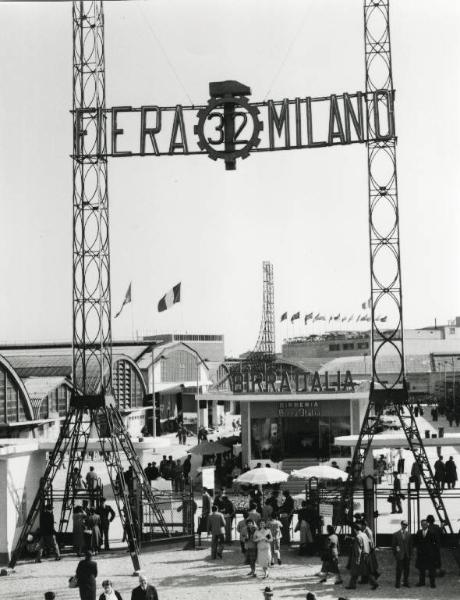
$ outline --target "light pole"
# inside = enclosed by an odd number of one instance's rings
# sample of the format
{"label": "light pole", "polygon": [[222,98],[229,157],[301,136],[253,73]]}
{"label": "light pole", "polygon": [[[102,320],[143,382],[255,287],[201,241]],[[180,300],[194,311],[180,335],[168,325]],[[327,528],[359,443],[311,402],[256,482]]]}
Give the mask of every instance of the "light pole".
{"label": "light pole", "polygon": [[[153,437],[157,437],[156,418],[155,394],[155,365],[154,350],[154,346],[152,346],[151,357],[152,355],[152,433]],[[162,355],[158,358],[161,360],[167,360],[167,357]]]}
{"label": "light pole", "polygon": [[195,365],[196,363],[196,386],[197,408],[197,436],[200,426],[200,401],[198,400],[199,390],[199,385],[200,373],[199,368],[200,364],[205,364],[205,362],[208,362],[208,359],[202,359],[198,356]]}

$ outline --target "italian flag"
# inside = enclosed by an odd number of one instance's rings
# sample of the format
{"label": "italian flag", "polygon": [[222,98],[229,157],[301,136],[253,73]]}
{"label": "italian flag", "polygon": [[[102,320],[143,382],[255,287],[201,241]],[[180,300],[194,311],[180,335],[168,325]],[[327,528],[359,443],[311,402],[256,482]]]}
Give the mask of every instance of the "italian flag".
{"label": "italian flag", "polygon": [[179,283],[176,285],[162,297],[158,303],[158,312],[162,312],[170,308],[174,304],[180,302],[181,296],[181,283]]}

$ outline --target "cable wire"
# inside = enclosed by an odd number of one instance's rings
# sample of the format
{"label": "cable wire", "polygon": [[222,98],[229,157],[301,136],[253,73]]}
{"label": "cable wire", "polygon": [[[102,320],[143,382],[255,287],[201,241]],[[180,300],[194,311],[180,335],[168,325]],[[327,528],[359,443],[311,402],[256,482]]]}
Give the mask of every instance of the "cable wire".
{"label": "cable wire", "polygon": [[157,44],[159,47],[167,63],[174,75],[182,90],[192,105],[194,105],[194,103],[187,91],[178,74],[167,54],[161,42],[156,34],[154,29],[143,9],[140,5],[136,3],[136,6],[141,14]]}
{"label": "cable wire", "polygon": [[272,80],[269,85],[269,88],[266,93],[264,97],[264,102],[270,93],[273,86],[283,69],[288,59],[292,49],[298,38],[304,25],[311,6],[311,3],[307,8],[304,16],[292,40],[288,46],[286,53],[281,63]]}

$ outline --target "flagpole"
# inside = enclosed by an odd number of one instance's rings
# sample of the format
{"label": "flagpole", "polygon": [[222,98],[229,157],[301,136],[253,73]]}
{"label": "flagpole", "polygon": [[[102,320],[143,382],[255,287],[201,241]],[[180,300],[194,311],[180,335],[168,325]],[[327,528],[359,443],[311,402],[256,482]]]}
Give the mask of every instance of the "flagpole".
{"label": "flagpole", "polygon": [[131,321],[132,337],[133,341],[135,339],[134,336],[134,312],[133,305],[133,301],[132,298],[130,303],[131,305]]}

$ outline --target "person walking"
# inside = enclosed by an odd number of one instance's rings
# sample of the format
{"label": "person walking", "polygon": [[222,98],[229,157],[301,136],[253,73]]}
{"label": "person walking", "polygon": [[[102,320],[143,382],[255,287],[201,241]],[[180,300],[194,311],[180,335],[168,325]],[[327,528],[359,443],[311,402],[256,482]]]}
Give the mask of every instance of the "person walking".
{"label": "person walking", "polygon": [[436,567],[436,541],[432,532],[430,532],[427,520],[425,519],[421,521],[421,526],[416,535],[414,540],[417,551],[417,556],[415,566],[419,572],[419,580],[416,586],[425,586],[425,582],[426,570],[428,572],[431,589],[436,587],[435,581]]}
{"label": "person walking", "polygon": [[101,519],[95,508],[91,508],[90,513],[87,519],[87,524],[91,531],[91,536],[90,549],[93,555],[97,555],[102,540],[101,535],[100,529]]}
{"label": "person walking", "polygon": [[142,573],[139,577],[139,586],[133,589],[131,595],[131,600],[158,600],[158,594],[156,588],[152,585],[148,584],[148,580]]}
{"label": "person walking", "polygon": [[213,505],[212,507],[212,511],[208,518],[208,533],[211,533],[212,538],[211,541],[211,559],[216,559],[216,557],[223,558],[223,548],[225,532],[225,519],[222,513],[218,511],[217,506]]}
{"label": "person walking", "polygon": [[235,517],[235,510],[233,504],[228,497],[225,490],[221,498],[221,509],[225,519],[225,543],[232,544],[232,535],[233,521]]}
{"label": "person walking", "polygon": [[[374,536],[373,532],[365,518],[361,518],[361,527],[362,531],[367,537],[369,541],[370,550],[369,551],[369,569],[373,576],[377,579],[381,576],[378,569],[378,564],[377,557],[375,551],[375,545]],[[368,583],[365,577],[363,582],[362,580],[361,583]]]}
{"label": "person walking", "polygon": [[350,575],[350,580],[345,589],[356,589],[356,583],[359,576],[366,578],[370,584],[373,591],[379,586],[371,572],[370,573],[369,564],[370,545],[367,535],[362,532],[361,527],[358,523],[354,523],[352,527],[352,541],[351,552],[349,561]]}
{"label": "person walking", "polygon": [[168,462],[167,459],[166,455],[163,455],[161,462],[160,460],[159,468],[160,476],[165,479],[167,479],[166,474],[166,466]]}
{"label": "person walking", "polygon": [[400,529],[392,535],[392,549],[396,562],[396,576],[395,587],[400,589],[401,583],[401,575],[403,578],[403,585],[406,587],[410,587],[409,582],[409,575],[410,563],[412,552],[412,541],[411,536],[408,530],[408,523],[406,520],[402,520]]}
{"label": "person walking", "polygon": [[202,487],[202,502],[201,517],[199,522],[198,533],[199,534],[208,532],[208,518],[211,512],[212,503],[212,499],[206,487]]}
{"label": "person walking", "polygon": [[250,571],[246,576],[251,576],[255,578],[257,576],[255,570],[256,566],[257,554],[257,542],[254,538],[255,534],[258,529],[257,524],[249,517],[246,522],[247,526],[247,533],[245,541],[246,558],[248,563],[250,566]]}
{"label": "person walking", "polygon": [[419,465],[415,460],[412,465],[411,470],[410,481],[414,483],[414,486],[417,492],[419,492],[421,484],[421,477],[422,475],[421,470]]}
{"label": "person walking", "polygon": [[102,582],[102,586],[104,591],[99,597],[99,600],[122,600],[122,596],[118,591],[114,590],[112,581],[107,579]]}
{"label": "person walking", "polygon": [[86,475],[86,486],[88,490],[89,494],[89,499],[91,508],[94,504],[94,501],[96,492],[99,483],[97,474],[95,471],[93,466],[90,466],[88,473]]}
{"label": "person walking", "polygon": [[193,457],[189,453],[183,463],[182,467],[184,479],[184,484],[189,484],[190,482],[189,478],[191,469],[191,458]]}
{"label": "person walking", "polygon": [[273,539],[270,529],[266,527],[265,521],[261,520],[259,524],[259,529],[255,531],[253,538],[257,545],[257,563],[263,570],[265,579],[269,577],[269,570],[272,558],[271,553],[271,546]]}
{"label": "person walking", "polygon": [[442,568],[441,555],[441,545],[442,531],[440,526],[436,524],[433,515],[429,515],[425,518],[428,524],[428,529],[432,534],[435,541],[434,552],[435,567],[436,571],[436,576],[443,576],[444,572]]}
{"label": "person walking", "polygon": [[276,558],[278,565],[282,565],[280,550],[281,545],[282,529],[283,526],[280,520],[276,519],[273,515],[267,520],[267,526],[270,530],[273,538],[271,545],[271,552],[272,558],[271,563],[273,566]]}
{"label": "person walking", "polygon": [[290,528],[294,512],[295,507],[293,498],[290,494],[289,490],[285,489],[282,493],[284,497],[284,500],[279,510],[280,520],[283,526],[281,544],[290,544]]}
{"label": "person walking", "polygon": [[261,514],[257,511],[257,507],[255,503],[251,502],[249,506],[248,518],[250,518],[257,526],[260,521],[261,519]]}
{"label": "person walking", "polygon": [[300,531],[299,555],[312,554],[313,552],[313,543],[314,541],[309,518],[310,514],[307,503],[304,499],[301,503],[301,507],[298,512],[298,521],[294,531]]}
{"label": "person walking", "polygon": [[241,552],[244,556],[246,553],[245,542],[247,538],[248,533],[247,526],[247,521],[246,523],[248,513],[245,510],[243,513],[243,517],[237,524],[236,529],[239,536]]}
{"label": "person walking", "polygon": [[85,558],[78,563],[76,571],[76,574],[80,596],[80,600],[96,600],[96,578],[98,574],[97,563],[92,560],[92,553],[88,550],[85,554]]}
{"label": "person walking", "polygon": [[405,470],[405,463],[404,452],[402,448],[400,448],[398,453],[397,470],[398,474],[404,474]]}
{"label": "person walking", "polygon": [[439,456],[438,460],[434,464],[434,478],[437,483],[442,493],[444,491],[445,483],[445,465],[443,461],[443,456]]}
{"label": "person walking", "polygon": [[458,480],[456,465],[454,461],[452,456],[450,456],[448,461],[445,464],[445,480],[448,489],[455,489],[457,478]]}
{"label": "person walking", "polygon": [[61,559],[59,547],[56,538],[55,522],[52,503],[47,503],[40,514],[39,523],[40,538],[35,561],[35,562],[40,564],[44,548],[53,548],[56,556],[55,560],[60,560]]}
{"label": "person walking", "polygon": [[81,506],[78,505],[74,507],[72,519],[73,521],[73,544],[78,557],[82,555],[85,550],[86,546],[85,541],[85,536],[84,532],[86,528],[86,524],[87,516],[83,511]]}
{"label": "person walking", "polygon": [[401,484],[397,470],[393,474],[393,479],[392,502],[392,514],[398,513],[402,513],[401,498],[402,494],[401,493]]}
{"label": "person walking", "polygon": [[101,530],[100,548],[102,548],[102,544],[104,544],[104,550],[108,551],[110,550],[109,539],[109,528],[116,515],[112,507],[106,504],[106,499],[102,497],[100,508],[98,509],[98,513],[100,517],[100,532]]}
{"label": "person walking", "polygon": [[327,581],[328,574],[331,573],[335,575],[335,584],[338,585],[343,582],[341,576],[339,566],[339,540],[334,528],[332,525],[328,525],[327,530],[328,540],[325,555],[323,562],[322,573],[324,573],[319,583],[323,583]]}

